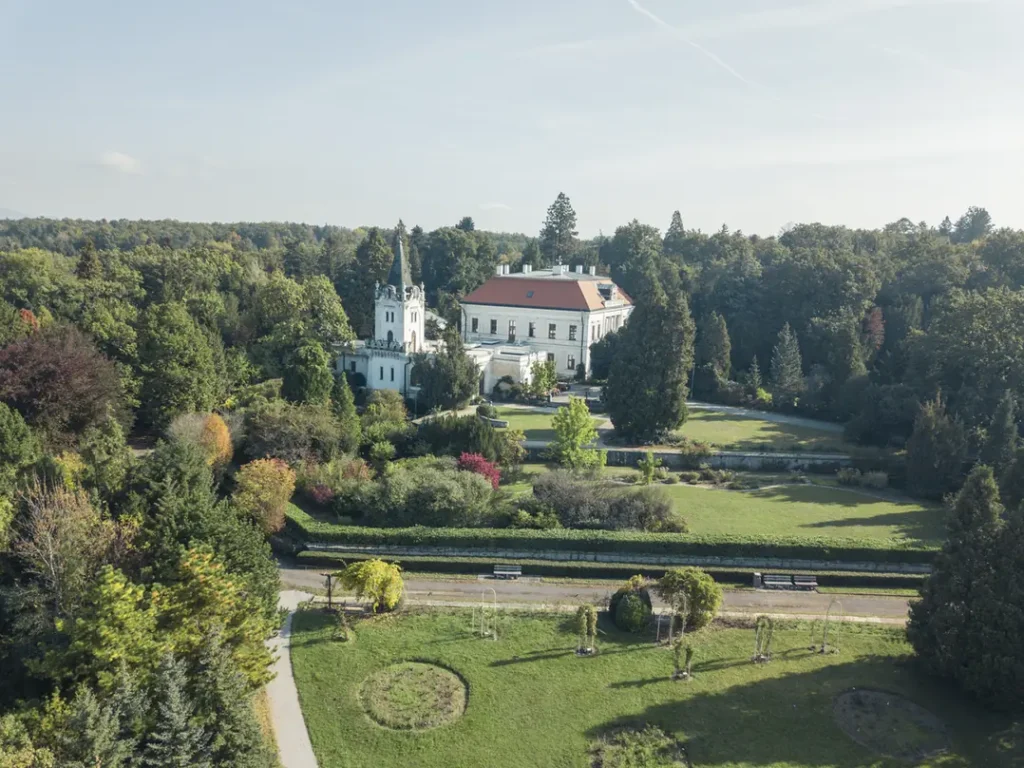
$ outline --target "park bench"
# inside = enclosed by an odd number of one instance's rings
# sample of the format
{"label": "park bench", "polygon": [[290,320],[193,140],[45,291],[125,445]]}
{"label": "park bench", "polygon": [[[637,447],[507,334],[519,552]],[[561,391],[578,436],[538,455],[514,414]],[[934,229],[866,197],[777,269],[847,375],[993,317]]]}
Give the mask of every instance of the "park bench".
{"label": "park bench", "polygon": [[793,582],[796,589],[807,590],[815,590],[818,586],[816,576],[810,575],[793,575]]}
{"label": "park bench", "polygon": [[522,568],[518,565],[507,565],[495,564],[493,571],[494,578],[499,579],[518,579],[522,574]]}
{"label": "park bench", "polygon": [[767,589],[793,589],[793,579],[791,575],[769,574],[765,574],[762,578],[763,587]]}

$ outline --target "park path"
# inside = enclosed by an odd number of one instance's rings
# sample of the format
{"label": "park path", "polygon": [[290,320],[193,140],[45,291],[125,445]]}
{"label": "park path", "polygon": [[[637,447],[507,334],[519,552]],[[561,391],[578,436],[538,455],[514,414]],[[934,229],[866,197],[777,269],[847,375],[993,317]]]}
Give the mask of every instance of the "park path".
{"label": "park path", "polygon": [[[601,603],[606,601],[612,590],[610,586],[581,583],[554,583],[531,577],[525,577],[518,580],[497,580],[486,577],[479,578],[443,579],[406,578],[405,582],[407,598],[410,604],[421,605],[469,606],[478,604],[482,594],[494,589],[498,603],[506,607],[554,610],[562,608],[575,610],[582,602]],[[744,590],[726,589],[721,614],[726,617],[751,617],[764,613],[780,618],[810,619],[823,617],[834,597],[838,597],[843,605],[843,614],[848,620],[870,623],[905,624],[910,604],[906,598],[875,595],[840,594],[775,590]],[[279,568],[282,584],[318,591],[323,589],[324,580],[318,569]],[[655,607],[662,605],[655,597]]]}
{"label": "park path", "polygon": [[279,594],[279,606],[290,611],[279,634],[267,642],[268,646],[276,657],[273,670],[275,676],[267,686],[271,719],[278,747],[280,762],[283,768],[318,768],[303,716],[293,675],[290,654],[291,625],[297,606],[313,596],[305,592],[287,589]]}

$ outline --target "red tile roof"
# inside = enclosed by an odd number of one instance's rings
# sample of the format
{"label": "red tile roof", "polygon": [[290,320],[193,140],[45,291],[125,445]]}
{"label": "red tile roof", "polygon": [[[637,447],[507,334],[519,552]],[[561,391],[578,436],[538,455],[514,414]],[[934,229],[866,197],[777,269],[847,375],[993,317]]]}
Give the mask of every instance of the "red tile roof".
{"label": "red tile roof", "polygon": [[[546,309],[590,311],[604,309],[605,301],[597,286],[611,282],[589,279],[580,280],[560,278],[501,277],[495,276],[463,299],[462,304],[494,305]],[[617,298],[626,304],[632,304],[631,300],[621,289],[617,289]]]}

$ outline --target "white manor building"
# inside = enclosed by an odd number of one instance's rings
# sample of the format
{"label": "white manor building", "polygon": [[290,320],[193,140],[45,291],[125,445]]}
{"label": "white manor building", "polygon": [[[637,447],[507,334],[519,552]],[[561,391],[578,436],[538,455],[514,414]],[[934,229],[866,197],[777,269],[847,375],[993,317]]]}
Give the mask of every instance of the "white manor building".
{"label": "white manor building", "polygon": [[[559,378],[572,379],[581,363],[589,374],[591,344],[623,325],[633,308],[632,300],[608,278],[596,275],[594,268],[570,271],[566,264],[535,271],[526,265],[520,273],[510,273],[508,265],[499,265],[495,276],[462,300],[462,333],[467,353],[481,369],[481,393],[489,394],[500,379],[508,375],[517,383],[528,383],[533,362],[553,360]],[[353,350],[340,350],[336,364],[337,371],[363,375],[369,389],[393,389],[410,398],[419,392],[410,379],[415,353],[434,351],[438,343],[424,341],[424,323],[426,312],[423,286],[412,285],[401,239],[397,237],[396,252],[387,285],[376,286],[374,338],[356,343]]]}

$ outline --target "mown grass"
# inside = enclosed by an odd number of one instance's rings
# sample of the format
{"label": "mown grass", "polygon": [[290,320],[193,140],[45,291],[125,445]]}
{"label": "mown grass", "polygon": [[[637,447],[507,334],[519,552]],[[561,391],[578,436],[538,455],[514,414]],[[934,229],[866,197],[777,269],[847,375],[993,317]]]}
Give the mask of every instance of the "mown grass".
{"label": "mown grass", "polygon": [[[576,658],[576,639],[564,615],[501,614],[498,642],[473,637],[469,612],[423,612],[365,620],[356,624],[357,643],[333,642],[331,617],[312,611],[299,613],[294,623],[293,666],[309,731],[321,768],[365,768],[387,766],[502,768],[588,767],[590,745],[614,728],[650,722],[683,743],[694,766],[804,768],[854,768],[901,765],[873,754],[845,735],[833,720],[833,701],[838,694],[856,687],[893,691],[929,709],[949,727],[952,747],[946,756],[922,764],[951,768],[982,765],[998,768],[1020,765],[1024,755],[1024,732],[1009,720],[980,711],[929,678],[921,677],[907,661],[908,646],[899,630],[861,625],[844,626],[839,636],[841,653],[824,656],[810,652],[808,625],[791,624],[777,628],[771,664],[750,664],[753,630],[715,627],[700,645],[691,682],[671,682],[672,655],[647,639],[623,635],[602,620],[597,657]],[[390,664],[416,659],[439,664],[458,672],[470,687],[465,715],[450,725],[419,733],[390,731],[369,720],[357,696],[364,679]]]}
{"label": "mown grass", "polygon": [[721,450],[740,451],[756,451],[769,450],[775,452],[793,451],[827,453],[849,453],[853,446],[842,439],[842,434],[808,426],[779,423],[757,418],[704,410],[691,410],[685,423],[676,433],[691,440],[707,443]]}
{"label": "mown grass", "polygon": [[[526,441],[552,441],[556,437],[552,425],[554,411],[535,411],[522,408],[498,407],[498,418],[509,422],[509,428],[523,430]],[[595,427],[601,424],[606,420],[603,418],[594,418]]]}

